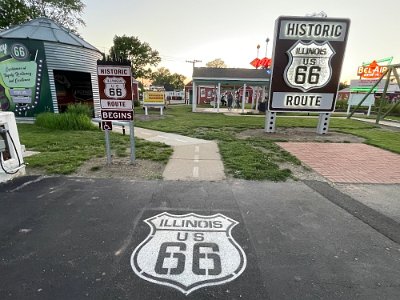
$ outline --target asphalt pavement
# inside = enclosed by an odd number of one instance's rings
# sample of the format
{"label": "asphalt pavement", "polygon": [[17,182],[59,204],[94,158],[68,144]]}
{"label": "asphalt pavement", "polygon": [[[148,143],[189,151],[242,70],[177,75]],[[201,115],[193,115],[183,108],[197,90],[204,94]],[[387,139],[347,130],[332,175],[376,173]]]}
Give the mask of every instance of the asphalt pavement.
{"label": "asphalt pavement", "polygon": [[400,246],[397,242],[396,228],[387,227],[381,213],[369,215],[353,202],[337,189],[326,183],[316,182],[294,182],[282,183],[239,181],[139,181],[61,177],[31,177],[20,178],[0,186],[0,299],[231,299],[400,299]]}

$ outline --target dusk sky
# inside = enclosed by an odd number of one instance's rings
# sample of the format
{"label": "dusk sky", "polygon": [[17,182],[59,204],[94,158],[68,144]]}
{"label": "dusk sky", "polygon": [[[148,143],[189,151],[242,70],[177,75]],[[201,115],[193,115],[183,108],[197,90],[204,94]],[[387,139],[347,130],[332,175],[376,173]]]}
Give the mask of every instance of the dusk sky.
{"label": "dusk sky", "polygon": [[162,61],[157,67],[166,67],[173,73],[183,74],[189,79],[192,73],[192,65],[185,61],[195,59],[203,61],[195,65],[200,67],[216,58],[221,58],[229,67],[240,68],[253,68],[249,63],[257,56],[257,45],[260,45],[259,57],[265,57],[267,37],[271,40],[268,45],[268,57],[272,56],[275,21],[279,16],[302,16],[323,11],[330,17],[349,18],[351,22],[348,41],[341,78],[342,81],[348,81],[353,78],[357,78],[357,68],[362,62],[394,56],[393,63],[400,63],[400,20],[399,16],[400,4],[399,0],[384,0],[378,1],[368,0],[360,1],[340,0],[328,1],[302,0],[271,1],[253,0],[242,1],[222,0],[167,0],[149,0],[143,1],[129,0],[100,1],[96,0],[84,0],[86,7],[83,16],[87,26],[79,30],[83,38],[103,52],[108,52],[112,44],[114,35],[137,36],[141,41],[149,43],[152,48],[159,51]]}

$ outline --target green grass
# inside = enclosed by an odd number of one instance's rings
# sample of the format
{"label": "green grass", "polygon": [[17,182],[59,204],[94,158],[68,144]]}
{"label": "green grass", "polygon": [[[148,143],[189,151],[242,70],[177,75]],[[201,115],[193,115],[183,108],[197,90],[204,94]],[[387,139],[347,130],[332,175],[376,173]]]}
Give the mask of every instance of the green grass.
{"label": "green grass", "polygon": [[[39,127],[35,125],[23,124],[18,124],[21,143],[25,145],[28,149],[41,152],[40,154],[29,157],[25,159],[29,166],[45,170],[49,174],[70,174],[74,172],[87,160],[93,157],[105,157],[104,133],[97,130],[89,131],[76,131],[54,130]],[[136,157],[139,159],[148,159],[161,162],[166,163],[172,153],[171,147],[161,143],[153,143],[138,139],[136,139]],[[126,156],[127,150],[130,144],[129,137],[118,134],[111,133],[110,138],[112,151],[118,156]]]}
{"label": "green grass", "polygon": [[[159,119],[135,120],[135,125],[140,127],[174,133],[218,142],[226,173],[235,178],[255,180],[264,180],[283,181],[291,177],[291,172],[287,169],[280,169],[280,163],[301,164],[298,160],[290,154],[277,146],[274,142],[267,140],[262,137],[257,138],[239,139],[236,134],[248,129],[264,129],[265,118],[246,116],[226,116],[222,114],[210,113],[191,113],[191,106],[169,106],[163,117]],[[45,129],[32,125],[18,124],[22,142],[29,149],[43,152],[40,154],[26,159],[31,166],[45,169],[48,173],[57,174],[68,174],[72,173],[87,160],[94,156],[105,157],[104,142],[104,133],[97,130],[89,131],[66,131]],[[400,132],[382,129],[372,124],[350,119],[341,119],[331,118],[330,125],[331,130],[357,135],[366,139],[366,143],[395,152],[400,154]],[[140,159],[148,159],[166,163],[173,151],[170,147],[160,143],[151,143],[137,138],[136,143],[136,157]],[[317,128],[318,118],[296,117],[277,117],[277,127],[294,127]],[[111,133],[111,143],[114,153],[118,156],[128,156],[129,137]],[[135,111],[136,115],[144,114],[140,108]],[[154,115],[159,115],[159,111],[153,111]]]}
{"label": "green grass", "polygon": [[[285,180],[291,176],[290,170],[279,168],[279,163],[285,162],[300,165],[299,161],[289,153],[282,150],[272,142],[259,137],[245,140],[238,139],[235,134],[247,129],[264,129],[265,118],[246,116],[226,116],[222,114],[210,113],[191,113],[191,106],[169,106],[164,117],[158,120],[134,121],[137,126],[161,131],[177,133],[197,138],[218,141],[225,168],[226,173],[236,178],[259,180],[269,180],[280,181]],[[353,134],[366,138],[366,143],[399,153],[400,132],[393,132],[381,129],[374,124],[366,123],[350,119],[330,118],[330,130]],[[277,117],[277,127],[292,127],[317,128],[318,118],[300,117]]]}
{"label": "green grass", "polygon": [[91,123],[91,118],[84,114],[70,113],[56,114],[47,112],[39,114],[36,118],[35,124],[40,127],[51,129],[62,130],[96,130],[96,126]]}
{"label": "green grass", "polygon": [[345,128],[340,130],[341,132],[348,133],[365,138],[366,142],[364,143],[371,145],[400,154],[400,131],[391,131],[379,128],[365,129],[349,129]]}

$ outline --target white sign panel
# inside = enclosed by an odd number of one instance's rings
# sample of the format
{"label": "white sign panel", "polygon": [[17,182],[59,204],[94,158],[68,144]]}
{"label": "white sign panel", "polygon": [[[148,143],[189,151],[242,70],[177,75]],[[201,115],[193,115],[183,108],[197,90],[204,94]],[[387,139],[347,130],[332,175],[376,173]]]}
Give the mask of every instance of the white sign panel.
{"label": "white sign panel", "polygon": [[[355,94],[351,93],[348,101],[348,105],[358,105],[365,96],[367,94]],[[373,94],[369,94],[362,104],[362,106],[370,106],[374,105],[375,101],[375,97]]]}
{"label": "white sign panel", "polygon": [[332,70],[330,61],[335,52],[332,48],[329,43],[325,42],[321,44],[313,42],[306,43],[299,41],[288,51],[289,59],[289,63],[285,70],[284,78],[289,87],[299,88],[304,92],[325,86],[329,81],[332,75]]}
{"label": "white sign panel", "polygon": [[175,215],[165,212],[144,220],[150,226],[151,230],[148,236],[134,251],[131,257],[131,265],[135,273],[141,278],[150,282],[175,288],[186,295],[200,288],[230,282],[242,274],[246,267],[247,262],[245,253],[238,243],[233,239],[231,232],[238,222],[221,214],[205,216],[192,213],[183,215]]}

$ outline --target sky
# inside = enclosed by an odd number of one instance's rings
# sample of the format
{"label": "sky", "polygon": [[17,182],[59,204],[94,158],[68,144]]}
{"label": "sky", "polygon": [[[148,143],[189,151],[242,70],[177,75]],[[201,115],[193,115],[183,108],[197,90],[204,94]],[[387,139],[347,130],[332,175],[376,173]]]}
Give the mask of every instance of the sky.
{"label": "sky", "polygon": [[[362,1],[348,0],[301,0],[270,1],[264,0],[248,0],[244,1],[230,0],[117,0],[111,1],[83,0],[86,5],[83,15],[86,26],[78,29],[83,38],[101,51],[108,53],[115,35],[137,36],[140,41],[148,43],[153,49],[158,51],[162,60],[157,67],[166,67],[173,73],[179,73],[190,79],[193,65],[188,60],[201,60],[195,67],[205,67],[207,62],[220,58],[231,68],[254,68],[249,64],[257,55],[257,45],[260,45],[259,57],[271,57],[273,49],[275,21],[279,16],[302,16],[323,11],[331,18],[349,18],[351,22],[341,77],[342,82],[357,78],[357,67],[365,62],[393,56],[393,63],[400,63],[400,0],[366,0]],[[266,38],[271,39],[266,48]]]}

